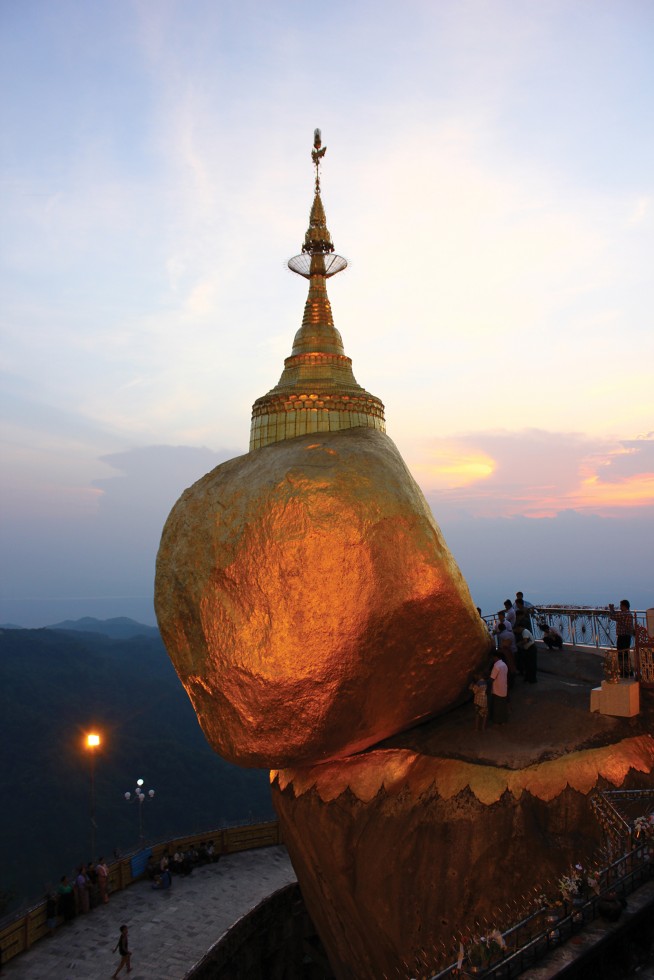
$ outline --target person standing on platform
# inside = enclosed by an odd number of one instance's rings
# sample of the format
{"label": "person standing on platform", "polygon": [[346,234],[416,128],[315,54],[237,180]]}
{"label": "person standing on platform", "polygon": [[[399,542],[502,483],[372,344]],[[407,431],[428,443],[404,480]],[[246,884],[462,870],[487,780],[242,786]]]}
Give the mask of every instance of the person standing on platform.
{"label": "person standing on platform", "polygon": [[57,898],[54,892],[51,891],[46,894],[46,926],[48,930],[48,933],[51,937],[55,935],[57,924]]}
{"label": "person standing on platform", "polygon": [[488,713],[487,681],[482,672],[478,673],[469,688],[473,693],[474,698],[475,716],[475,727],[476,731],[485,731]]}
{"label": "person standing on platform", "polygon": [[512,603],[510,599],[506,599],[504,602],[505,612],[505,616],[506,620],[509,624],[510,628],[513,629],[515,625],[516,615],[515,610]]}
{"label": "person standing on platform", "polygon": [[624,598],[620,603],[620,610],[616,613],[614,604],[609,604],[609,617],[616,622],[616,647],[620,672],[620,676],[624,678],[632,675],[630,656],[631,639],[635,632],[633,615],[630,611],[630,601]]}
{"label": "person standing on platform", "polygon": [[531,632],[527,629],[523,629],[519,641],[522,653],[522,660],[524,667],[524,678],[527,683],[537,683],[537,648],[535,640]]}
{"label": "person standing on platform", "polygon": [[106,864],[103,856],[100,858],[96,868],[97,872],[100,901],[103,904],[107,904],[109,900],[108,893],[109,870]]}
{"label": "person standing on platform", "polygon": [[62,916],[65,922],[69,922],[74,918],[76,913],[75,906],[75,896],[73,888],[66,875],[62,875],[57,891],[59,912]]}
{"label": "person standing on platform", "polygon": [[514,607],[515,613],[515,623],[513,629],[516,637],[516,641],[518,641],[523,630],[527,628],[530,632],[532,628],[531,617],[529,612],[525,606],[523,600],[517,599]]}
{"label": "person standing on platform", "polygon": [[510,630],[505,630],[500,636],[500,642],[499,653],[502,660],[506,663],[508,671],[507,678],[508,689],[510,692],[514,685],[516,675],[518,672],[516,661],[516,643],[514,634]]}
{"label": "person standing on platform", "polygon": [[491,628],[489,623],[483,618],[482,611],[481,607],[476,607],[477,611],[482,622],[489,635],[492,636]]}
{"label": "person standing on platform", "polygon": [[124,965],[127,967],[127,973],[131,972],[131,953],[129,949],[128,934],[128,929],[127,925],[121,925],[120,930],[120,935],[118,941],[113,951],[114,953],[118,950],[121,957],[120,963],[112,977],[117,978]]}
{"label": "person standing on platform", "polygon": [[91,910],[98,906],[99,900],[99,892],[97,867],[91,859],[86,866],[87,884],[90,907]]}
{"label": "person standing on platform", "polygon": [[497,638],[497,645],[499,649],[502,637],[505,632],[512,633],[512,626],[506,618],[504,610],[500,610],[497,614],[497,622],[492,631],[492,635]]}
{"label": "person standing on platform", "polygon": [[501,658],[499,652],[493,653],[494,663],[490,676],[492,683],[492,724],[501,726],[508,721],[508,669],[507,665]]}
{"label": "person standing on platform", "polygon": [[85,865],[79,865],[78,872],[75,882],[75,889],[77,897],[77,910],[79,914],[85,914],[89,912],[90,908],[90,898],[89,881]]}

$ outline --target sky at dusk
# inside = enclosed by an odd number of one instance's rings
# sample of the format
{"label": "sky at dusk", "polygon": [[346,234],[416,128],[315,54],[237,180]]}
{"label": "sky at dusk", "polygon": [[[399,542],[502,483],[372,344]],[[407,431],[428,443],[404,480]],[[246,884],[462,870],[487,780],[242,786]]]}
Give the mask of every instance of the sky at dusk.
{"label": "sky at dusk", "polygon": [[351,266],[328,284],[332,309],[358,382],[386,405],[387,428],[430,503],[478,604],[490,613],[519,587],[531,601],[602,604],[628,596],[635,608],[654,606],[654,334],[652,288],[654,245],[654,6],[647,0],[510,0],[408,0],[404,3],[180,0],[23,0],[0,5],[0,185],[3,219],[0,242],[2,416],[0,621],[35,627],[70,617],[130,615],[151,623],[154,563],[163,521],[182,490],[220,462],[247,451],[251,403],[277,383],[304,310],[307,283],[287,270],[286,259],[300,251],[312,199],[311,136],[319,125],[326,149],[321,191],[333,240]]}

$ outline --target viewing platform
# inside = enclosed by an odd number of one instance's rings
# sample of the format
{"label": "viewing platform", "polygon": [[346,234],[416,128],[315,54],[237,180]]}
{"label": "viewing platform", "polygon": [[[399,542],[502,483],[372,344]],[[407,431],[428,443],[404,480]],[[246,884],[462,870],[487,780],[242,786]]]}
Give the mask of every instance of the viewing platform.
{"label": "viewing platform", "polygon": [[[111,894],[109,902],[58,927],[53,937],[45,936],[29,949],[3,965],[2,976],[12,980],[107,980],[119,965],[119,955],[114,952],[121,924],[128,924],[133,980],[181,980],[234,924],[272,894],[296,880],[287,852],[281,844],[223,855],[218,862],[197,867],[188,877],[174,875],[171,888],[165,890],[153,889],[151,882],[144,879]],[[8,942],[5,929],[0,931],[4,948]]]}

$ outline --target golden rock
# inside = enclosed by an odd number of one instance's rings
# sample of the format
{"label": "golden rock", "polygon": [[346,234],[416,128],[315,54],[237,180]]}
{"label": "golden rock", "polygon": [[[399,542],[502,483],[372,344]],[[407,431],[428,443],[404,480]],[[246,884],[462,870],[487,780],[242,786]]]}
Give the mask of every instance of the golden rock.
{"label": "golden rock", "polygon": [[423,496],[389,437],[374,429],[361,427],[282,441],[220,465],[184,493],[165,524],[157,562],[155,604],[162,637],[211,745],[225,758],[246,766],[280,767],[308,765],[352,754],[446,709],[466,695],[471,672],[486,658],[489,640],[462,576],[447,547]]}

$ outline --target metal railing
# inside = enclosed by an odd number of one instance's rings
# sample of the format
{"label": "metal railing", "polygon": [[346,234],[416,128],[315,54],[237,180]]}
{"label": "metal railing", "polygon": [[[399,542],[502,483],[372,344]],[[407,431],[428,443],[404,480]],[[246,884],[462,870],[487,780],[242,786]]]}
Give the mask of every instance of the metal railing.
{"label": "metal railing", "polygon": [[[606,607],[595,607],[548,605],[531,606],[527,610],[531,618],[532,632],[537,640],[542,639],[544,633],[539,624],[545,624],[556,629],[561,635],[564,643],[573,646],[608,649],[616,646],[615,622],[611,617],[611,611]],[[632,610],[636,624],[646,629],[646,610]],[[492,629],[497,620],[495,616],[485,616],[484,620]]]}
{"label": "metal railing", "polygon": [[431,975],[429,980],[445,980],[452,977],[484,976],[484,980],[512,980],[533,966],[553,949],[561,945],[602,914],[602,905],[609,893],[622,899],[654,878],[654,849],[644,843],[618,859],[599,872],[600,893],[578,904],[566,902],[562,904],[563,913],[559,916],[552,914],[552,910],[544,907],[534,911],[503,933],[506,951],[502,957],[484,969],[472,969],[464,964],[460,969],[458,961]]}

